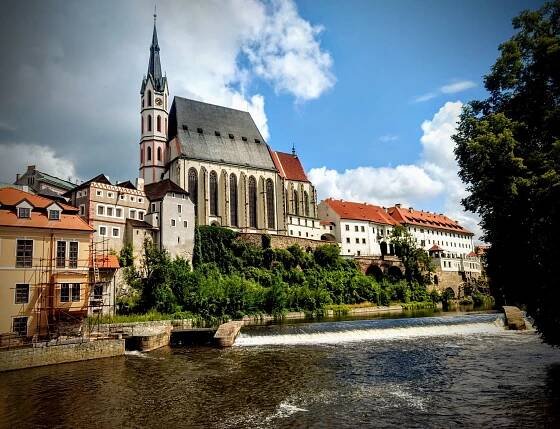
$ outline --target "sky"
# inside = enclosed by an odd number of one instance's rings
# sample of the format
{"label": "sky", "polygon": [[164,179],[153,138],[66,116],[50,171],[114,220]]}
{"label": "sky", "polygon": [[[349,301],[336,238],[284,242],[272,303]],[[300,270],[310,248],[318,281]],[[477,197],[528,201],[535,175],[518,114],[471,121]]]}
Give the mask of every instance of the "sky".
{"label": "sky", "polygon": [[[157,23],[162,67],[168,78],[171,94],[250,111],[266,141],[276,150],[290,151],[293,144],[311,180],[317,188],[319,199],[331,197],[389,206],[397,203],[449,215],[478,235],[477,216],[463,211],[460,201],[467,193],[458,177],[451,139],[463,104],[486,96],[482,80],[498,56],[498,45],[514,34],[510,20],[522,10],[538,8],[543,2],[524,0],[466,1],[282,0],[157,0]],[[147,69],[153,22],[154,0],[88,1],[4,0],[0,20],[0,39],[4,44],[0,60],[2,101],[0,105],[0,182],[10,182],[30,164],[57,176],[80,181],[104,172],[114,181],[136,178],[138,171],[140,84]]]}

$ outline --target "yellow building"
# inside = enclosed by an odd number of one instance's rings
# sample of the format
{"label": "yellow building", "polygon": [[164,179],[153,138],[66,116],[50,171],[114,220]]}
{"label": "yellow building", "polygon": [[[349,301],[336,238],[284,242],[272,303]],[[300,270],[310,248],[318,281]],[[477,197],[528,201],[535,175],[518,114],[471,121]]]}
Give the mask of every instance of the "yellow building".
{"label": "yellow building", "polygon": [[63,322],[78,321],[88,313],[91,300],[102,297],[104,284],[98,284],[91,279],[100,272],[94,263],[95,255],[91,255],[91,239],[93,228],[80,218],[77,208],[12,188],[0,189],[0,334],[11,332],[23,336],[55,334]]}

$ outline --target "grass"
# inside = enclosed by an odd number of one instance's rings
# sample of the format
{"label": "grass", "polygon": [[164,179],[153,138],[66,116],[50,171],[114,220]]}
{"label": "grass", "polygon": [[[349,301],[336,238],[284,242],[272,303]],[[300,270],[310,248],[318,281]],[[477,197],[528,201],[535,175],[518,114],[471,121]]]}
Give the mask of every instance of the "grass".
{"label": "grass", "polygon": [[437,306],[434,302],[430,301],[411,301],[413,302],[404,303],[400,303],[400,304],[404,310],[421,309],[433,309],[437,308]]}

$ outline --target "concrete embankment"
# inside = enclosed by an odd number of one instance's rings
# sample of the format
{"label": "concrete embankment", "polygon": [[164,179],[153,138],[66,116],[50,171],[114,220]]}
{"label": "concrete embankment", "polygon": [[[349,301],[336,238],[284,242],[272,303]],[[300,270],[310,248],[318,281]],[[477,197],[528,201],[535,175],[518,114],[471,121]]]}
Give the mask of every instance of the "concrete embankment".
{"label": "concrete embankment", "polygon": [[125,341],[122,339],[100,339],[98,340],[85,340],[81,342],[66,344],[46,345],[6,350],[0,352],[0,372],[47,365],[118,356],[125,354]]}
{"label": "concrete embankment", "polygon": [[505,316],[505,322],[507,327],[511,330],[526,330],[527,328],[523,312],[517,307],[513,306],[502,306]]}
{"label": "concrete embankment", "polygon": [[228,347],[232,347],[239,332],[244,323],[243,321],[232,321],[223,324],[219,326],[214,336],[215,342],[216,340],[216,345],[223,348]]}

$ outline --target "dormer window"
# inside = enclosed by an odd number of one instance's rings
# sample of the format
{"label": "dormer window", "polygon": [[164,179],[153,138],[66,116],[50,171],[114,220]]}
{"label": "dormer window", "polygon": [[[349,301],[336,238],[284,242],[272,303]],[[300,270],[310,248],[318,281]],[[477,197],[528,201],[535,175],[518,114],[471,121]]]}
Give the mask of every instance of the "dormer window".
{"label": "dormer window", "polygon": [[246,142],[247,141],[247,137],[243,137],[242,135],[242,141]]}
{"label": "dormer window", "polygon": [[19,208],[18,209],[18,218],[30,218],[31,208],[21,207]]}
{"label": "dormer window", "polygon": [[204,133],[203,132],[203,129],[201,128],[197,128],[197,132],[200,134]]}
{"label": "dormer window", "polygon": [[49,220],[59,220],[60,218],[60,211],[58,210],[48,210],[48,214]]}

